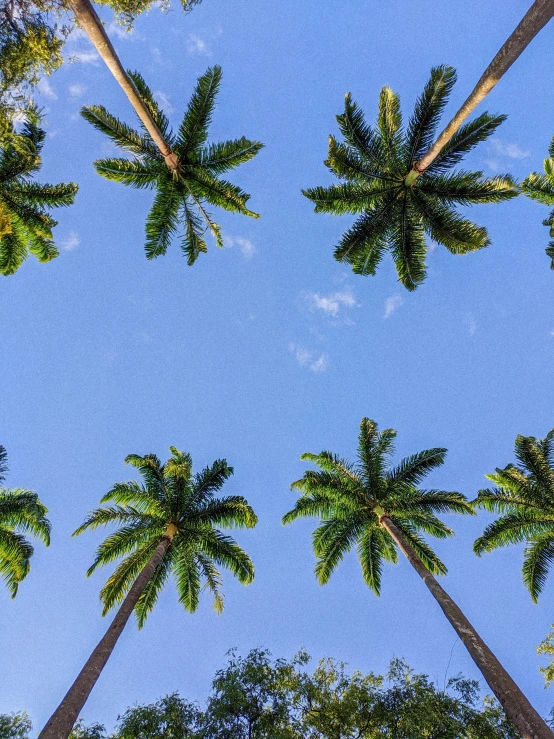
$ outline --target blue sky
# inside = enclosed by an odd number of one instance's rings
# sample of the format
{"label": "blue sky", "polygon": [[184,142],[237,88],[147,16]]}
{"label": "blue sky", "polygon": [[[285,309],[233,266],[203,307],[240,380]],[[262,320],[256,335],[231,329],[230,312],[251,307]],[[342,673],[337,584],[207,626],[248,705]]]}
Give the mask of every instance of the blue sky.
{"label": "blue sky", "polygon": [[[386,567],[380,600],[363,585],[354,554],[344,562],[326,587],[314,582],[309,520],[283,529],[279,520],[295,499],[287,486],[304,472],[301,452],[329,449],[353,458],[361,416],[398,430],[398,457],[438,445],[450,449],[445,466],[429,478],[429,486],[460,490],[472,498],[485,481],[483,475],[512,461],[515,434],[544,435],[554,424],[551,371],[554,354],[554,277],[545,254],[547,209],[525,199],[472,209],[473,218],[489,228],[493,246],[467,257],[453,257],[441,246],[429,254],[429,278],[413,295],[403,290],[387,258],[374,278],[355,276],[332,258],[333,246],[351,219],[314,215],[300,188],[332,182],[323,162],[347,90],[373,121],[381,85],[399,92],[406,117],[434,64],[451,63],[460,75],[446,115],[454,112],[529,5],[528,1],[348,0],[344,3],[206,0],[190,14],[150,12],[129,36],[109,25],[123,64],[142,73],[177,124],[198,76],[215,63],[223,66],[223,82],[210,136],[215,141],[244,135],[265,142],[266,149],[231,177],[253,196],[249,205],[263,216],[257,221],[219,213],[228,246],[222,252],[214,245],[189,269],[176,243],[164,257],[148,263],[143,252],[143,227],[151,195],[99,179],[91,161],[111,153],[110,145],[78,115],[81,104],[101,104],[131,123],[135,119],[126,99],[84,38],[73,37],[67,50],[75,59],[42,84],[40,100],[47,110],[48,134],[41,180],[79,182],[76,204],[60,215],[56,236],[62,255],[46,266],[29,259],[16,275],[0,283],[0,378],[4,388],[0,440],[9,453],[8,485],[34,488],[49,508],[55,536],[48,551],[38,545],[31,572],[14,602],[1,591],[0,711],[27,709],[38,729],[58,703],[109,622],[101,618],[98,592],[107,572],[84,578],[100,535],[69,536],[115,481],[132,479],[134,471],[123,464],[126,454],[153,452],[166,459],[170,444],[191,452],[198,468],[222,456],[236,468],[225,492],[245,494],[260,516],[259,527],[236,535],[255,560],[258,576],[247,589],[225,577],[226,611],[218,618],[207,599],[193,617],[183,612],[170,585],[141,633],[130,623],[82,715],[113,727],[117,714],[133,703],[151,701],[176,690],[201,701],[228,648],[266,647],[289,658],[302,646],[315,658],[334,656],[361,670],[383,671],[394,654],[443,683],[445,672],[480,676],[433,599],[406,562]],[[521,550],[515,547],[476,559],[470,546],[489,518],[451,519],[458,536],[435,546],[451,572],[441,581],[539,710],[546,715],[554,701],[544,687],[535,648],[552,624],[553,575],[537,607],[521,583]],[[509,116],[495,136],[468,156],[465,166],[522,177],[541,168],[553,131],[550,58],[553,27],[547,27],[491,94],[484,108]]]}

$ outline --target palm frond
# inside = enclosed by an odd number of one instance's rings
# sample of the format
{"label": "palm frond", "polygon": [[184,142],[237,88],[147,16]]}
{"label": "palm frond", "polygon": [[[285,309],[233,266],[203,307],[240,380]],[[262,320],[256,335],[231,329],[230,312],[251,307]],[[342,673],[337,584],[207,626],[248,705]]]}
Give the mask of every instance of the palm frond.
{"label": "palm frond", "polygon": [[151,189],[156,187],[160,171],[160,163],[154,160],[149,159],[137,160],[131,160],[120,158],[108,158],[100,160],[96,160],[93,165],[98,174],[106,179],[137,188],[146,188]]}
{"label": "palm frond", "polygon": [[178,132],[176,149],[181,157],[205,143],[208,133],[208,129],[220,84],[222,75],[221,68],[217,65],[207,70],[199,79]]}
{"label": "palm frond", "polygon": [[102,133],[106,135],[118,146],[124,150],[136,155],[157,159],[161,159],[159,152],[149,137],[140,134],[132,128],[108,112],[103,106],[94,105],[92,106],[84,106],[81,110],[81,115],[95,128]]}
{"label": "palm frond", "polygon": [[554,562],[554,533],[552,530],[529,542],[528,546],[524,549],[524,558],[522,570],[524,583],[529,590],[533,601],[538,603],[538,598],[545,585],[550,568]]}
{"label": "palm frond", "polygon": [[411,162],[416,161],[426,153],[434,142],[436,132],[439,121],[451,91],[456,81],[456,70],[451,67],[442,65],[432,68],[429,81],[425,85],[422,95],[417,99],[414,110],[408,125],[406,141],[408,155]]}

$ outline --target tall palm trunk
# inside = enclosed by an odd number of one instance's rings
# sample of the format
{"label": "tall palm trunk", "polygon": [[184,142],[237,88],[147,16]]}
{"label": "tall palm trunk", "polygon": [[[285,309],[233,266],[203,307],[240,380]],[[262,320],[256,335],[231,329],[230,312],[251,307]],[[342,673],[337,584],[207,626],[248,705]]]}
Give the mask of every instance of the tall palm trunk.
{"label": "tall palm trunk", "polygon": [[133,107],[171,170],[176,170],[178,166],[178,159],[164,138],[132,81],[124,69],[106,32],[103,25],[90,0],[67,0],[79,25],[88,36],[103,60],[127,96]]}
{"label": "tall palm trunk", "polygon": [[426,154],[419,161],[414,163],[412,170],[407,176],[405,182],[408,187],[425,171],[436,158],[444,147],[479,103],[483,100],[533,39],[554,15],[554,0],[535,0],[521,21],[493,59],[479,80],[472,92]]}
{"label": "tall palm trunk", "polygon": [[484,642],[456,604],[443,589],[432,574],[427,570],[413,548],[399,529],[387,515],[381,515],[380,522],[393,539],[429,589],[467,649],[491,689],[501,704],[507,716],[525,739],[554,739],[554,735],[498,660]]}
{"label": "tall palm trunk", "polygon": [[171,544],[176,529],[170,525],[151,558],[136,579],[104,636],[95,648],[71,687],[39,735],[39,739],[67,739],[80,713],[111,654],[124,628],[148,582],[159,566]]}

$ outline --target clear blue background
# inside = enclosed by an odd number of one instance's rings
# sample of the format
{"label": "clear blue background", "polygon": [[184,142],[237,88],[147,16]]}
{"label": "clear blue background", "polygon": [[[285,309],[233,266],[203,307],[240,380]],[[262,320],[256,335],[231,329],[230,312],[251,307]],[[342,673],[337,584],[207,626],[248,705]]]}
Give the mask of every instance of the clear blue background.
{"label": "clear blue background", "polygon": [[[382,598],[378,599],[364,586],[353,554],[325,587],[315,584],[309,520],[283,529],[279,519],[295,500],[287,486],[302,474],[301,452],[329,449],[353,458],[362,415],[398,430],[398,456],[435,446],[449,447],[447,462],[428,482],[473,497],[490,471],[511,461],[515,434],[544,435],[554,424],[552,365],[554,357],[554,277],[544,252],[549,235],[541,223],[548,210],[523,198],[504,205],[473,208],[472,216],[490,229],[493,245],[480,253],[456,258],[439,247],[429,255],[429,278],[415,294],[405,292],[387,258],[375,278],[355,277],[332,259],[332,248],[351,220],[314,215],[300,188],[332,181],[322,162],[347,90],[374,120],[380,86],[387,84],[400,94],[406,118],[433,64],[454,64],[460,77],[446,115],[454,112],[529,5],[529,1],[348,0],[342,3],[313,0],[206,0],[191,14],[150,12],[128,37],[109,27],[125,65],[139,69],[155,91],[166,96],[176,126],[198,76],[215,63],[223,65],[224,80],[210,135],[213,141],[247,135],[267,144],[259,156],[232,176],[252,196],[251,207],[263,215],[259,222],[219,213],[230,248],[211,250],[189,269],[176,243],[163,258],[148,263],[143,254],[143,227],[152,195],[99,179],[91,162],[114,151],[78,114],[80,104],[101,104],[131,123],[135,119],[126,98],[83,38],[75,35],[67,50],[80,60],[66,65],[41,87],[49,124],[41,180],[79,182],[76,205],[61,214],[55,237],[65,248],[54,262],[42,266],[32,259],[0,285],[0,381],[3,387],[0,440],[10,453],[8,485],[34,488],[49,508],[55,531],[49,551],[38,545],[31,572],[14,602],[0,590],[0,711],[27,709],[38,730],[58,703],[109,622],[101,619],[98,592],[107,572],[84,578],[100,535],[69,536],[115,481],[134,478],[123,462],[126,454],[155,452],[165,460],[170,444],[191,452],[197,468],[224,456],[236,471],[225,492],[246,494],[261,518],[258,528],[236,534],[257,564],[256,582],[246,589],[226,577],[227,607],[217,618],[207,598],[193,617],[183,612],[170,585],[141,633],[130,623],[84,710],[84,719],[113,725],[118,713],[134,702],[152,701],[173,690],[202,701],[227,649],[262,646],[289,658],[302,646],[315,658],[333,655],[362,670],[384,671],[394,654],[442,683],[446,673],[480,676],[435,602],[406,562],[385,569]],[[515,547],[477,559],[470,548],[489,518],[482,514],[472,519],[452,519],[458,537],[435,545],[451,571],[442,582],[541,712],[547,714],[554,700],[544,689],[535,648],[553,622],[554,573],[537,607],[520,582],[521,550]],[[495,137],[468,157],[466,165],[489,173],[508,171],[520,178],[540,168],[554,130],[551,51],[554,27],[546,27],[490,96],[485,108],[510,116]]]}

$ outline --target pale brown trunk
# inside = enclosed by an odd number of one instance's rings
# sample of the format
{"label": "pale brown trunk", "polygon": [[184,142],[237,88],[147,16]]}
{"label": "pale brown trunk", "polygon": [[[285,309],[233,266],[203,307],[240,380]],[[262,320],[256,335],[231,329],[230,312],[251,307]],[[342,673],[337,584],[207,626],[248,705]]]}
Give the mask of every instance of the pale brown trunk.
{"label": "pale brown trunk", "polygon": [[414,163],[413,168],[406,179],[406,184],[411,185],[419,175],[424,172],[437,157],[448,142],[475,108],[486,96],[539,32],[554,15],[554,0],[535,0],[519,24],[498,52],[481,77],[474,89],[453,118],[439,136],[431,148],[418,162]]}
{"label": "pale brown trunk", "polygon": [[92,653],[70,689],[39,735],[39,739],[67,739],[81,711],[111,654],[124,628],[148,582],[161,563],[170,545],[174,531],[170,531],[163,537],[151,558],[134,582],[107,631]]}
{"label": "pale brown trunk", "polygon": [[90,0],[67,0],[79,25],[87,35],[97,50],[99,54],[127,96],[137,114],[164,158],[167,165],[172,171],[178,168],[178,158],[172,151],[170,146],[165,140],[131,79],[124,69],[98,15],[95,10]]}
{"label": "pale brown trunk", "polygon": [[517,685],[478,634],[461,610],[439,584],[435,578],[426,568],[402,532],[387,515],[382,515],[379,522],[387,531],[427,586],[462,641],[510,720],[525,739],[554,739],[554,735]]}

